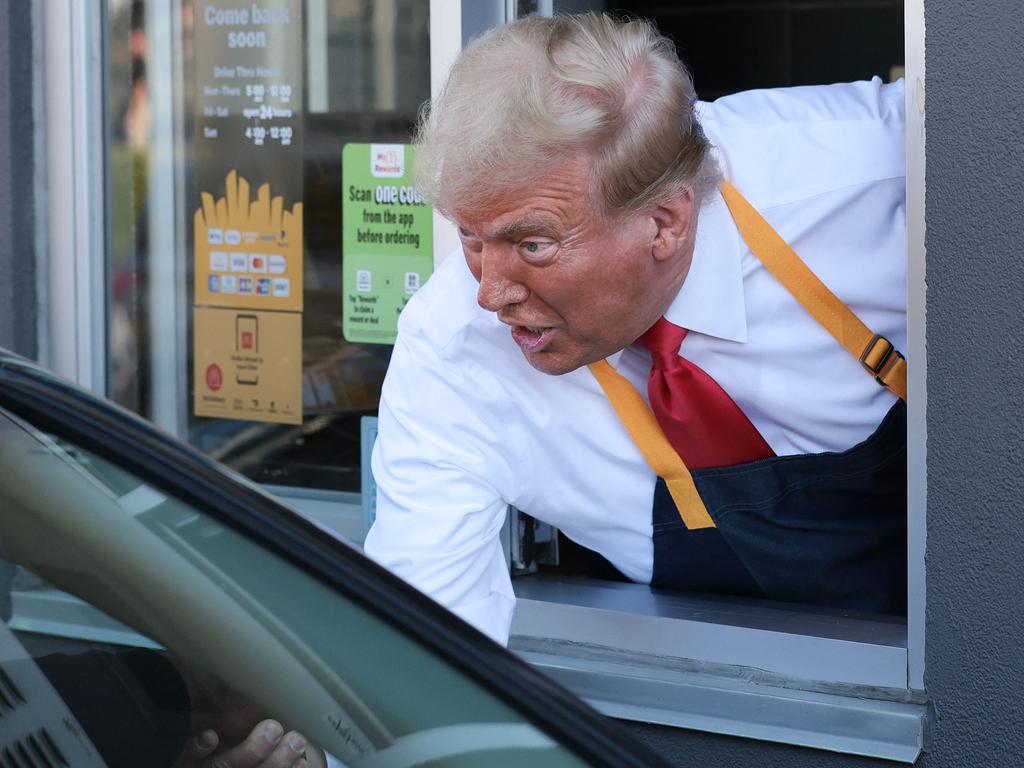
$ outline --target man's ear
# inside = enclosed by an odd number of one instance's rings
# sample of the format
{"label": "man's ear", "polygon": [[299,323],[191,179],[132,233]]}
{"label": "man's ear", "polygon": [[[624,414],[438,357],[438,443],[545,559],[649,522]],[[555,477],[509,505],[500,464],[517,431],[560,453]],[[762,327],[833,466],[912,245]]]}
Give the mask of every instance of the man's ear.
{"label": "man's ear", "polygon": [[696,220],[693,192],[689,188],[652,211],[651,216],[655,226],[655,232],[651,246],[652,254],[657,261],[665,261],[687,250],[685,246],[691,242]]}

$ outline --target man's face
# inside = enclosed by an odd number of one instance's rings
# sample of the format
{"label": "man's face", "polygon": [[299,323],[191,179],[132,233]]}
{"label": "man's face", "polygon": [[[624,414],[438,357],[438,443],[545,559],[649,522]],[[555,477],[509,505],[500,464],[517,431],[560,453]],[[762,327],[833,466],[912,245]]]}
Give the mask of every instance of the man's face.
{"label": "man's face", "polygon": [[655,217],[639,214],[605,217],[597,213],[587,197],[589,164],[583,159],[567,162],[524,191],[502,197],[484,210],[454,212],[468,266],[479,283],[478,303],[509,326],[511,335],[533,368],[549,374],[563,374],[603,358],[629,345],[660,317],[683,280],[652,255],[652,247],[659,229]]}

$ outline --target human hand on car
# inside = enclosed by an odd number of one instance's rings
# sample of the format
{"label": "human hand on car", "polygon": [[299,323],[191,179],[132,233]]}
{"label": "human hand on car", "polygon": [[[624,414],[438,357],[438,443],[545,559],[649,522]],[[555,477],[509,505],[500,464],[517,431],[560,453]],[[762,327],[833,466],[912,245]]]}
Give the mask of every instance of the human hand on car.
{"label": "human hand on car", "polygon": [[267,719],[258,723],[241,742],[233,745],[222,745],[218,733],[212,729],[202,730],[187,744],[175,768],[326,768],[325,754],[297,731],[286,731],[277,720]]}

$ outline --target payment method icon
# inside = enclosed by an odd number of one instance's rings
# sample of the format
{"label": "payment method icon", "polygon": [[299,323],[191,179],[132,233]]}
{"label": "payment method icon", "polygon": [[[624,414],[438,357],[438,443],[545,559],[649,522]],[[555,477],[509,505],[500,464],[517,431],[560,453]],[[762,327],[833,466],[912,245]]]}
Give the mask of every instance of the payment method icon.
{"label": "payment method icon", "polygon": [[230,253],[230,270],[233,272],[245,272],[248,268],[248,259],[246,253]]}
{"label": "payment method icon", "polygon": [[220,275],[209,275],[208,285],[210,293],[216,293],[220,292]]}
{"label": "payment method icon", "polygon": [[238,289],[237,281],[237,277],[233,275],[222,275],[220,278],[220,289],[222,293],[229,294],[236,294]]}
{"label": "payment method icon", "polygon": [[269,272],[273,274],[282,274],[286,271],[287,265],[285,256],[281,254],[270,254],[268,257]]}
{"label": "payment method icon", "polygon": [[239,288],[238,293],[241,295],[253,295],[253,278],[244,276],[239,278]]}
{"label": "payment method icon", "polygon": [[286,298],[290,295],[290,280],[287,278],[273,278],[273,294],[275,297]]}
{"label": "payment method icon", "polygon": [[271,284],[271,278],[256,278],[256,295],[266,296],[270,294]]}
{"label": "payment method icon", "polygon": [[267,256],[259,253],[251,253],[249,256],[249,271],[257,273],[266,273],[268,270]]}
{"label": "payment method icon", "polygon": [[228,253],[221,251],[212,251],[210,254],[210,270],[213,271],[224,272],[228,271],[229,257]]}

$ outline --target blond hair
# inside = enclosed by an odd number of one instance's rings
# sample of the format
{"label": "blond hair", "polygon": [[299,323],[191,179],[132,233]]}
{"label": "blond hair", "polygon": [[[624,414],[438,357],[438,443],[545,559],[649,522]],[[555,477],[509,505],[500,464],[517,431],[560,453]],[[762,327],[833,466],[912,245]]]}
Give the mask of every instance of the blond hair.
{"label": "blond hair", "polygon": [[646,20],[617,20],[605,14],[588,13],[574,16],[530,17],[493,30],[472,43],[458,58],[440,95],[422,110],[417,132],[417,178],[430,200],[442,213],[451,217],[455,209],[470,210],[504,195],[527,189],[531,183],[582,153],[592,160],[591,189],[585,191],[606,213],[633,212],[656,206],[690,189],[699,201],[719,176],[707,140],[693,112],[696,97],[690,75],[677,56],[674,45]]}

